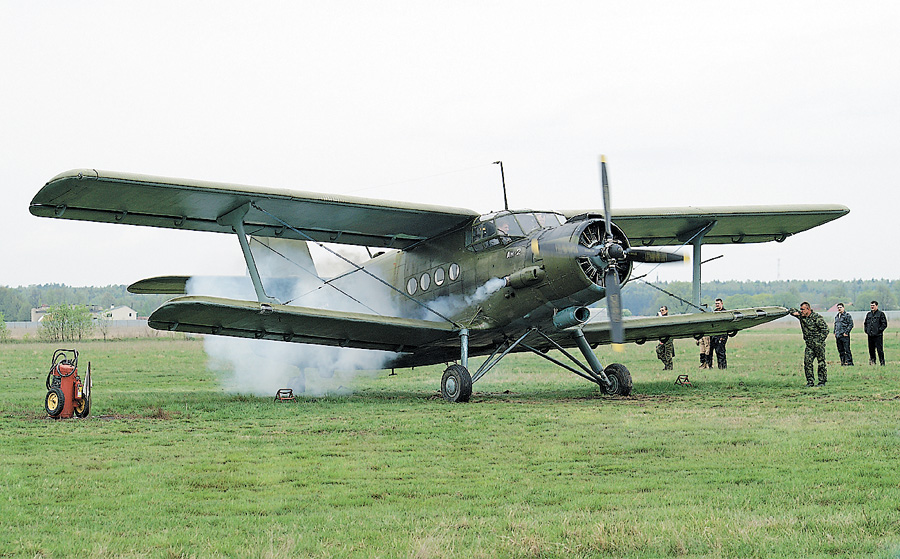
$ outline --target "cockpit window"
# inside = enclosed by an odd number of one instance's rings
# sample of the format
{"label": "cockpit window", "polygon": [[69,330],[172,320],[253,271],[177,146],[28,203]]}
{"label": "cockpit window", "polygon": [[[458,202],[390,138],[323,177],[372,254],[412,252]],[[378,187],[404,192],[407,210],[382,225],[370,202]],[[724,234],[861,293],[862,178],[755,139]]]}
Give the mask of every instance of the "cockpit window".
{"label": "cockpit window", "polygon": [[508,245],[516,239],[524,237],[537,229],[560,226],[564,221],[559,214],[548,212],[540,212],[522,211],[517,213],[507,212],[500,212],[484,215],[473,225],[468,242],[470,250],[479,251],[498,246]]}
{"label": "cockpit window", "polygon": [[564,222],[559,214],[552,213],[546,212],[539,212],[534,214],[536,219],[538,223],[541,228],[548,227],[556,227],[560,225]]}
{"label": "cockpit window", "polygon": [[472,242],[476,242],[486,238],[492,237],[497,234],[497,229],[493,221],[482,221],[477,223],[473,229]]}
{"label": "cockpit window", "polygon": [[517,237],[521,237],[525,235],[518,223],[513,215],[505,215],[496,218],[495,221],[498,234],[508,236]]}
{"label": "cockpit window", "polygon": [[540,227],[534,214],[530,213],[520,213],[515,216],[520,224],[521,228],[526,234],[530,232],[540,228]]}

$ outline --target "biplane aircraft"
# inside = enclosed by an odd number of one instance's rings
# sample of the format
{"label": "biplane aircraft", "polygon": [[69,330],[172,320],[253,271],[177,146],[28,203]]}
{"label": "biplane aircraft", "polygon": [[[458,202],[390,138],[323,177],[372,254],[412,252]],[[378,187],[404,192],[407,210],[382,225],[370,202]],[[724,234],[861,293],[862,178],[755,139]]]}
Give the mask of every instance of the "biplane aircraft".
{"label": "biplane aircraft", "polygon": [[[393,352],[386,368],[448,364],[441,381],[441,395],[450,402],[468,402],[474,384],[511,352],[530,351],[598,385],[604,394],[627,395],[633,390],[630,372],[622,363],[601,364],[592,349],[600,345],[734,333],[785,316],[788,309],[774,306],[658,317],[622,318],[621,285],[629,280],[635,262],[669,262],[684,259],[670,247],[693,247],[695,303],[699,302],[701,244],[732,244],[777,241],[841,217],[850,211],[842,205],[665,208],[611,211],[606,166],[602,160],[600,170],[604,204],[603,210],[542,211],[508,210],[483,215],[467,209],[82,169],[65,172],[51,179],[34,197],[29,208],[34,216],[236,234],[256,297],[235,298],[196,293],[188,276],[159,276],[129,285],[130,292],[178,295],[153,311],[148,323],[153,329]],[[358,245],[379,251],[370,260],[335,278],[318,276],[307,243]],[[261,276],[250,242],[295,263],[299,288],[284,289],[285,278]],[[335,289],[354,302],[355,308],[304,305],[297,293]],[[606,298],[609,320],[590,321],[589,305]],[[355,286],[365,284],[379,285],[385,297],[353,294]],[[469,357],[488,355],[476,372],[469,373]],[[568,350],[578,348],[583,360]]]}

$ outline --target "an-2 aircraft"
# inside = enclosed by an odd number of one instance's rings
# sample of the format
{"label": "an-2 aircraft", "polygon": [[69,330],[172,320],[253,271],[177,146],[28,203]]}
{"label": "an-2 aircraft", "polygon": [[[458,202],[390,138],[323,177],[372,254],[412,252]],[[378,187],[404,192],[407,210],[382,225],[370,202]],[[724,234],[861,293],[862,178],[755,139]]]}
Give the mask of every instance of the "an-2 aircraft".
{"label": "an-2 aircraft", "polygon": [[[542,211],[501,211],[485,215],[466,209],[82,169],[65,172],[51,179],[34,197],[29,208],[34,216],[237,234],[257,300],[186,294],[189,276],[159,276],[129,285],[130,292],[182,295],[163,303],[148,319],[153,329],[387,351],[394,353],[385,368],[448,364],[441,381],[441,395],[450,402],[469,401],[473,385],[510,352],[531,351],[598,385],[604,394],[629,395],[633,387],[630,372],[622,363],[601,364],[591,349],[604,344],[734,333],[785,316],[788,309],[775,306],[646,318],[621,318],[620,286],[629,280],[634,262],[669,262],[683,257],[654,247],[693,246],[695,303],[699,303],[700,246],[777,241],[841,217],[850,211],[841,205],[664,208],[611,211],[605,160],[600,168],[604,210]],[[249,241],[258,241],[279,255],[295,248],[292,259],[308,282],[334,287],[361,305],[362,312],[300,306],[303,302],[276,298],[278,281],[261,277]],[[318,277],[306,243],[335,243],[377,248],[382,251],[338,280]],[[362,278],[383,285],[393,304],[393,312],[378,311],[376,303],[353,298],[353,284]],[[606,297],[609,315],[608,321],[590,322],[589,305]],[[473,374],[468,370],[470,356],[489,356]],[[572,365],[548,353],[556,348]],[[567,350],[578,347],[583,362]]]}

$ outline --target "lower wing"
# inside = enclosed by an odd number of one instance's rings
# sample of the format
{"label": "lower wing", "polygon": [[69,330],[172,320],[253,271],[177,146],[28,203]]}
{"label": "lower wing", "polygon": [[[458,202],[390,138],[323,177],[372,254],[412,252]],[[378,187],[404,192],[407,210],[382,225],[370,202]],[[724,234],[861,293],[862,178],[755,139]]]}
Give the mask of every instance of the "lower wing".
{"label": "lower wing", "polygon": [[[659,317],[631,318],[624,318],[625,341],[639,344],[649,340],[655,340],[693,337],[698,338],[707,335],[731,334],[775,320],[788,314],[788,308],[770,306],[713,312],[699,313]],[[591,322],[582,327],[587,341],[592,345],[610,344],[610,322]],[[551,336],[564,346],[573,347],[574,342],[568,344],[557,336]]]}
{"label": "lower wing", "polygon": [[153,312],[148,321],[152,329],[251,338],[398,352],[412,352],[450,338],[457,339],[453,325],[448,323],[302,307],[270,304],[213,297],[188,296],[171,299]]}

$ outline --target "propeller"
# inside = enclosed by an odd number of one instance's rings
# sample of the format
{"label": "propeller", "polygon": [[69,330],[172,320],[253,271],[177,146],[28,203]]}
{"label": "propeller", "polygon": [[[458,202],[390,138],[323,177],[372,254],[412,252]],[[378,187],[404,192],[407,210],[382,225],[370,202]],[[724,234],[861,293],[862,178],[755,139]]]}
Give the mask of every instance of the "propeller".
{"label": "propeller", "polygon": [[[613,244],[610,250],[614,251],[613,257],[617,260],[624,260],[641,263],[669,263],[686,261],[690,257],[678,253],[646,248],[638,248],[630,247],[625,249],[620,252],[616,249],[621,249],[621,245]],[[599,251],[597,248],[587,247],[580,244],[559,248],[559,252],[568,251],[576,257],[589,258],[595,259],[604,255],[602,247]]]}
{"label": "propeller", "polygon": [[624,329],[622,321],[621,288],[616,265],[618,260],[626,259],[626,251],[613,239],[612,232],[611,207],[609,185],[605,156],[601,155],[600,160],[601,188],[602,192],[605,228],[605,239],[601,252],[606,264],[604,272],[604,286],[606,290],[607,305],[611,329],[611,339],[614,349],[621,351],[624,340]]}
{"label": "propeller", "polygon": [[644,248],[629,248],[625,250],[625,258],[633,262],[648,263],[667,263],[687,261],[689,256],[676,253]]}

